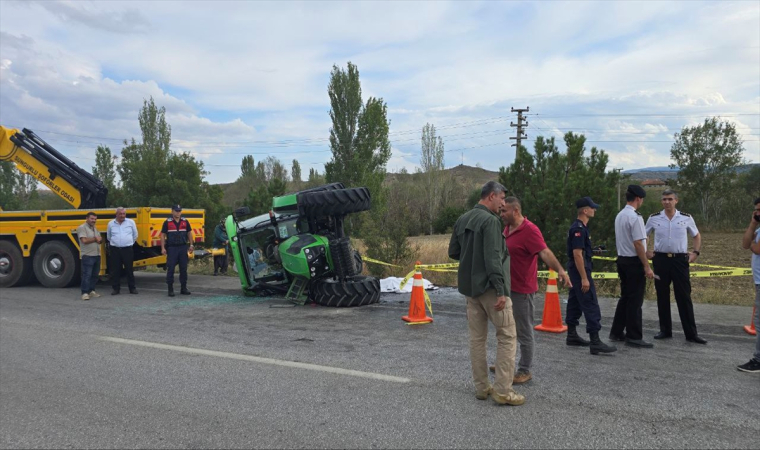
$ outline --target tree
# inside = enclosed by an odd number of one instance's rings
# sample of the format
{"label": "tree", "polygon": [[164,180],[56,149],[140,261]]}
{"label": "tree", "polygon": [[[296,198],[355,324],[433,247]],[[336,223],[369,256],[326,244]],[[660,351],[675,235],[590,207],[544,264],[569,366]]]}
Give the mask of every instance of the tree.
{"label": "tree", "polygon": [[96,165],[92,167],[92,173],[95,178],[100,179],[108,190],[107,206],[116,206],[121,204],[121,193],[116,185],[116,156],[112,154],[108,146],[99,145],[96,150]]}
{"label": "tree", "polygon": [[[358,68],[349,61],[345,71],[334,65],[331,74],[328,90],[331,106],[329,114],[332,121],[329,138],[332,158],[325,166],[325,177],[327,182],[342,182],[347,187],[365,186],[371,191],[373,211],[381,213],[385,206],[386,193],[382,186],[385,176],[387,163],[391,154],[391,147],[389,139],[389,122],[387,118],[387,106],[381,98],[370,97],[363,105]],[[362,231],[362,224],[366,219],[366,213],[349,216],[346,227],[360,237]]]}
{"label": "tree", "polygon": [[301,168],[299,162],[295,159],[293,159],[291,171],[292,181],[297,190],[300,185],[302,181],[301,174]]}
{"label": "tree", "polygon": [[541,229],[547,244],[560,259],[566,259],[566,234],[570,224],[576,217],[575,201],[580,197],[589,196],[601,206],[590,226],[595,245],[602,244],[611,245],[614,234],[614,219],[616,215],[617,184],[620,177],[619,171],[607,172],[608,156],[603,150],[592,147],[587,156],[584,136],[569,132],[564,135],[565,153],[560,152],[553,137],[549,139],[540,136],[535,140],[533,155],[522,144],[517,150],[515,162],[507,168],[500,168],[499,181],[509,190],[509,194],[521,199],[524,214]]}
{"label": "tree", "polygon": [[18,183],[18,173],[14,163],[7,161],[0,161],[0,208],[7,210],[16,210],[20,209],[20,203],[19,199],[15,194]]}
{"label": "tree", "polygon": [[106,146],[99,145],[96,150],[96,165],[92,167],[92,173],[95,178],[100,179],[110,192],[115,186],[115,180],[116,174],[114,158],[115,158],[112,154],[110,148]]}
{"label": "tree", "polygon": [[358,68],[349,61],[346,70],[333,66],[328,89],[331,106],[329,114],[332,121],[329,140],[332,153],[332,160],[325,164],[325,175],[327,182],[343,182],[346,187],[366,186],[375,197],[384,179],[386,166],[391,154],[391,148],[388,136],[389,124],[387,117],[387,106],[382,99],[371,97],[362,105],[361,90]]}
{"label": "tree", "polygon": [[709,227],[710,219],[719,215],[724,202],[721,193],[725,192],[737,177],[737,167],[742,163],[743,143],[733,123],[720,121],[715,117],[705,120],[703,124],[683,128],[681,132],[674,135],[675,141],[671,148],[671,157],[674,162],[670,167],[678,167],[677,184],[691,196],[698,200],[698,207],[705,225]]}
{"label": "tree", "polygon": [[187,152],[177,153],[170,149],[171,139],[171,128],[165,118],[165,107],[158,108],[151,97],[144,101],[143,107],[138,115],[142,138],[139,143],[133,138],[129,141],[124,140],[121,163],[117,169],[121,178],[124,206],[145,206],[166,207],[178,203],[185,208],[204,208],[209,219],[205,221],[205,235],[207,239],[213,238],[213,231],[216,224],[216,218],[223,212],[221,187],[211,185],[204,179],[208,174],[203,163]]}
{"label": "tree", "polygon": [[252,155],[247,155],[243,157],[241,164],[241,174],[239,179],[243,179],[248,177],[252,177],[254,175],[255,169],[254,159]]}
{"label": "tree", "polygon": [[251,209],[251,213],[256,215],[266,213],[271,208],[272,202],[272,197],[281,196],[286,192],[288,173],[281,161],[273,156],[269,156],[263,161],[259,161],[254,172],[253,180],[256,182],[250,186],[248,195],[245,204]]}
{"label": "tree", "polygon": [[433,223],[437,214],[440,209],[441,201],[442,180],[441,173],[444,168],[444,146],[442,138],[436,135],[435,126],[428,123],[423,128],[421,142],[421,159],[420,163],[424,177],[424,191],[426,199],[427,209],[427,215],[426,219],[428,226],[428,234],[433,234]]}
{"label": "tree", "polygon": [[310,168],[309,173],[308,180],[307,178],[306,188],[311,188],[319,186],[325,184],[325,179],[324,175],[319,173],[315,168]]}
{"label": "tree", "polygon": [[133,205],[169,206],[177,202],[174,198],[178,189],[169,182],[167,175],[169,171],[171,128],[165,119],[165,108],[158,108],[151,97],[149,101],[145,100],[142,108],[138,115],[142,138],[139,144],[133,137],[130,142],[125,140],[122,152],[122,160],[118,168],[126,203]]}

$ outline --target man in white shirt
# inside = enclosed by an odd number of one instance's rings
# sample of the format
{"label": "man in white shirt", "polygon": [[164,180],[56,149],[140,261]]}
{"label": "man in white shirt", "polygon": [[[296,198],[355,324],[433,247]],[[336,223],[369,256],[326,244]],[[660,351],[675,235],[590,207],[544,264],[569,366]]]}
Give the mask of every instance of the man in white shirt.
{"label": "man in white shirt", "polygon": [[[690,215],[677,210],[678,196],[675,191],[668,189],[662,192],[661,200],[664,210],[650,215],[645,226],[647,237],[654,231],[654,252],[648,250],[647,257],[651,259],[656,277],[654,282],[657,295],[658,312],[660,327],[660,332],[655,335],[653,339],[666,339],[672,337],[672,326],[670,302],[670,285],[672,281],[674,294],[686,340],[705,345],[707,341],[698,336],[694,317],[689,274],[689,264],[695,261],[700,254],[701,236],[693,219]],[[694,252],[687,252],[688,236],[692,236],[694,243]]]}
{"label": "man in white shirt", "polygon": [[112,286],[113,290],[111,295],[118,295],[120,292],[120,278],[122,274],[122,268],[127,277],[127,281],[130,294],[137,294],[133,270],[133,263],[134,259],[133,246],[139,236],[135,222],[131,219],[126,217],[126,210],[122,207],[117,207],[115,215],[115,219],[109,222],[107,228],[107,239],[109,243],[110,269],[110,275],[112,279]]}
{"label": "man in white shirt", "polygon": [[615,220],[615,226],[616,246],[618,255],[616,263],[621,286],[621,296],[618,302],[609,338],[614,341],[625,341],[626,346],[642,348],[652,348],[653,344],[643,340],[642,319],[642,308],[647,278],[652,279],[654,274],[649,265],[646,255],[646,236],[644,223],[641,214],[637,211],[643,203],[646,192],[640,185],[629,185],[626,194],[627,205],[618,214]]}

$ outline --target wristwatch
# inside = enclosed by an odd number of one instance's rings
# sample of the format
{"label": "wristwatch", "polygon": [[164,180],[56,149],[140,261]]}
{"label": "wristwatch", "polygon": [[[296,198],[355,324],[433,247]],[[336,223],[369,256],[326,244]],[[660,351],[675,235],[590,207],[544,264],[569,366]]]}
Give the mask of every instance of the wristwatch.
{"label": "wristwatch", "polygon": [[700,251],[696,250],[693,250],[693,254],[694,253],[698,256],[700,256]]}

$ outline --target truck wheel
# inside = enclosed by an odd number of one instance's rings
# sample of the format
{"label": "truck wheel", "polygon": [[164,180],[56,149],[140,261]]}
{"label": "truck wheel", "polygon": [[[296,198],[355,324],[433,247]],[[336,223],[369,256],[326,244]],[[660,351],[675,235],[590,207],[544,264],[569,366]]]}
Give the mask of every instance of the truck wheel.
{"label": "truck wheel", "polygon": [[74,255],[73,249],[65,243],[58,241],[50,241],[45,243],[37,250],[33,260],[34,273],[38,281],[44,286],[50,288],[59,288],[66,287],[77,281],[76,276],[79,271],[78,262]]}
{"label": "truck wheel", "polygon": [[316,303],[323,306],[344,307],[362,306],[377,303],[380,297],[380,284],[377,278],[365,276],[356,276],[345,280],[345,283],[335,279],[318,280],[313,282],[309,292],[309,297]]}
{"label": "truck wheel", "polygon": [[297,196],[297,203],[307,217],[342,215],[364,211],[371,208],[371,196],[369,190],[365,187],[352,188],[329,190],[303,193]]}
{"label": "truck wheel", "polygon": [[32,275],[31,258],[24,258],[20,249],[10,241],[0,241],[0,287],[10,287],[23,285],[29,281]]}

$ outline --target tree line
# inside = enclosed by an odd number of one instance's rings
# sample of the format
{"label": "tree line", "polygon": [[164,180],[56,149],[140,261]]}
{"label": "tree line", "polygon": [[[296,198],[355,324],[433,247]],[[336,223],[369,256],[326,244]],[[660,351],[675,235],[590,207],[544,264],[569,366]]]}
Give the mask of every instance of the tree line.
{"label": "tree line", "polygon": [[[351,236],[363,239],[368,256],[395,264],[407,265],[420,256],[407,239],[411,236],[448,233],[458,217],[479,201],[479,187],[456,179],[444,168],[444,139],[436,133],[435,124],[425,124],[420,131],[420,168],[412,175],[403,170],[394,182],[386,182],[386,166],[391,154],[387,105],[382,98],[363,99],[358,68],[349,61],[345,69],[334,64],[327,89],[330,105],[329,143],[332,156],[323,174],[312,168],[303,182],[301,166],[294,158],[289,167],[272,155],[256,162],[252,155],[243,156],[237,181],[247,195],[233,206],[248,206],[254,215],[268,212],[273,197],[326,183],[341,182],[347,187],[366,186],[371,190],[373,209],[347,218],[346,226]],[[515,161],[499,168],[498,181],[508,188],[508,194],[520,198],[525,215],[542,230],[548,244],[559,257],[564,258],[565,234],[575,216],[574,200],[587,195],[602,205],[590,227],[595,244],[614,249],[614,218],[624,201],[617,193],[632,181],[617,169],[608,169],[609,156],[603,149],[587,148],[585,136],[568,131],[560,141],[538,135],[531,148],[517,147]],[[171,150],[171,126],[166,121],[165,110],[149,98],[138,113],[141,139],[125,140],[119,158],[106,146],[97,146],[93,173],[109,188],[109,206],[168,206],[177,202],[187,208],[206,209],[206,238],[211,239],[217,221],[231,212],[233,205],[223,205],[221,186],[208,184],[204,164],[189,153]],[[744,227],[744,216],[734,212],[744,210],[759,193],[760,164],[740,174],[737,168],[745,163],[743,143],[733,123],[710,117],[701,124],[684,128],[675,135],[671,151],[672,167],[679,167],[678,177],[669,183],[680,193],[679,209],[693,213],[702,229],[731,229]],[[5,209],[44,209],[33,178],[20,174],[8,162],[0,164],[0,205]],[[657,194],[648,197],[641,212],[644,216],[661,209]],[[371,265],[371,270],[381,276],[385,268]]]}

